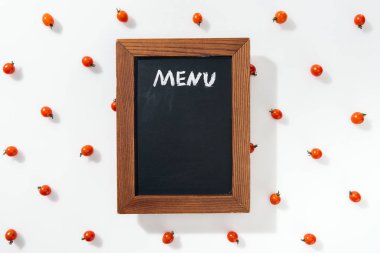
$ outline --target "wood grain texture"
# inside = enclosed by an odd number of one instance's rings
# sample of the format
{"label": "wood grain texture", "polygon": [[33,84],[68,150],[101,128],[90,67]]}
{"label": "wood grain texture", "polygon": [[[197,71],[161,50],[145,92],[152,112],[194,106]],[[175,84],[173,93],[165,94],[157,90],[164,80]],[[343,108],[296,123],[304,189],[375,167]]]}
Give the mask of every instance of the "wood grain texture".
{"label": "wood grain texture", "polygon": [[[248,38],[225,38],[221,39],[214,38],[210,39],[126,39],[118,40],[116,46],[117,92],[117,169],[118,213],[137,213],[141,214],[154,213],[213,213],[250,212],[250,171],[249,148],[250,139],[249,134],[250,115],[249,108],[249,69],[250,47]],[[232,62],[232,153],[232,195],[201,195],[169,196],[135,196],[135,123],[134,62],[134,58],[145,56],[232,56]]]}

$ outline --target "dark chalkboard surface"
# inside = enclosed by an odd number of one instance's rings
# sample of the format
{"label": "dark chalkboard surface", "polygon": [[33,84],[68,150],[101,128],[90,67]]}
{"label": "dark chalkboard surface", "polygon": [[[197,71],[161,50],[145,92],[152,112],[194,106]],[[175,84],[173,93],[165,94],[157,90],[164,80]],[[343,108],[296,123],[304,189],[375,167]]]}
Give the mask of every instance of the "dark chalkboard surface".
{"label": "dark chalkboard surface", "polygon": [[217,194],[231,194],[232,188],[232,69],[231,57],[227,56],[213,57],[135,57],[135,154],[136,158],[135,169],[135,187],[136,195],[194,195]]}

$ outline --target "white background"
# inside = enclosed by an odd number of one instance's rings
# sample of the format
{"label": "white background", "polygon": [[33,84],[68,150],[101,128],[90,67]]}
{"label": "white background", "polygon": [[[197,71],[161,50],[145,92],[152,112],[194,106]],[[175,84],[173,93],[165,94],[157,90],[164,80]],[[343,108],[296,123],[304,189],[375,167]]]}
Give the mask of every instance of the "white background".
{"label": "white background", "polygon": [[[0,147],[15,145],[21,150],[18,158],[0,157],[0,252],[220,252],[380,252],[379,236],[380,232],[379,171],[379,127],[380,121],[379,51],[380,31],[379,1],[334,0],[304,1],[298,0],[200,1],[76,0],[54,1],[0,0],[0,65],[13,60],[17,69],[13,77],[0,73]],[[251,41],[251,60],[257,67],[258,77],[251,77],[251,140],[260,146],[251,157],[251,214],[148,215],[117,215],[116,210],[116,114],[109,107],[115,96],[115,41],[119,38],[162,38],[166,37],[249,37]],[[15,245],[9,246],[2,235],[12,226],[20,233]],[[350,115],[357,110],[368,114],[364,125],[357,126],[350,123]],[[286,25],[274,24],[271,19],[276,11],[283,9],[289,14]],[[91,159],[79,158],[80,147],[91,143],[97,152]],[[41,17],[47,11],[57,19],[53,32],[42,24]],[[162,232],[173,229],[176,233],[175,241],[171,246],[161,244]],[[299,241],[307,231],[313,233],[319,238],[317,244],[311,247]],[[49,183],[55,193],[49,198],[39,196],[36,186]],[[307,156],[306,149],[320,147],[324,153],[323,159],[316,161]],[[115,8],[126,9],[131,20],[125,25],[117,21]],[[97,66],[93,71],[83,67],[80,59],[85,55],[92,55]],[[366,14],[367,21],[362,31],[353,25],[353,17],[359,13]],[[86,229],[93,229],[98,236],[91,244],[79,240]],[[39,109],[48,104],[54,111],[56,119],[52,120],[41,117]],[[283,201],[279,206],[269,205],[269,194],[281,190]],[[348,200],[348,190],[359,190],[364,199],[356,205]],[[240,234],[241,245],[227,242],[226,234],[231,228]],[[325,71],[319,79],[311,76],[309,69],[313,63],[321,64]],[[274,121],[267,112],[273,107],[279,107],[285,115],[281,121]],[[200,28],[192,22],[193,12],[201,12],[205,19]]]}

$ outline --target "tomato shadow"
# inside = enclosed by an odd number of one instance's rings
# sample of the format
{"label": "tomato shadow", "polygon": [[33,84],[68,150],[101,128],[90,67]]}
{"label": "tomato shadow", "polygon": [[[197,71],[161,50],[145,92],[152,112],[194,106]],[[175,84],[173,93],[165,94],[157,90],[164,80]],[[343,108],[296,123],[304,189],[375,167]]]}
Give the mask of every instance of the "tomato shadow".
{"label": "tomato shadow", "polygon": [[90,71],[94,73],[98,74],[102,73],[102,67],[98,64],[100,63],[95,63],[95,66],[93,67],[89,67]]}
{"label": "tomato shadow", "polygon": [[264,56],[255,56],[250,60],[258,69],[258,76],[251,76],[250,91],[250,98],[251,106],[250,110],[251,122],[250,132],[251,138],[251,143],[258,144],[258,148],[250,155],[251,168],[250,179],[251,184],[250,205],[250,213],[239,213],[235,214],[231,213],[217,214],[142,214],[138,215],[138,223],[145,232],[159,234],[169,228],[182,234],[187,233],[216,233],[225,234],[231,230],[239,231],[239,233],[272,233],[276,232],[276,216],[277,209],[268,204],[268,196],[273,190],[278,188],[276,180],[277,162],[277,123],[268,114],[268,108],[277,103],[277,67],[273,61]]}
{"label": "tomato shadow", "polygon": [[99,151],[95,149],[94,150],[94,151],[92,155],[90,157],[89,155],[89,159],[88,157],[89,161],[93,162],[98,163],[101,161],[101,155]]}
{"label": "tomato shadow", "polygon": [[332,81],[331,75],[328,72],[324,71],[323,71],[322,75],[316,78],[321,82],[326,84],[330,84]]}
{"label": "tomato shadow", "polygon": [[48,199],[53,202],[58,202],[59,198],[59,196],[57,192],[53,189],[50,195],[48,195]]}
{"label": "tomato shadow", "polygon": [[322,251],[324,247],[323,248],[323,244],[320,240],[316,240],[318,241],[313,245],[312,244],[311,248],[317,251]]}
{"label": "tomato shadow", "polygon": [[367,119],[365,119],[365,120],[362,124],[358,125],[356,125],[358,129],[359,128],[361,130],[366,131],[370,131],[372,128],[372,124],[371,120]]}
{"label": "tomato shadow", "polygon": [[296,29],[296,23],[290,18],[288,18],[286,22],[284,24],[280,24],[278,25],[282,28],[281,29],[285,30],[292,31]]}
{"label": "tomato shadow", "polygon": [[128,19],[128,21],[124,23],[122,24],[129,29],[133,29],[136,28],[137,24],[134,18],[129,16]]}
{"label": "tomato shadow", "polygon": [[178,250],[182,248],[182,246],[181,237],[176,235],[174,235],[174,240],[169,246],[173,249],[174,249]]}
{"label": "tomato shadow", "polygon": [[52,30],[54,33],[61,34],[63,30],[62,24],[61,24],[59,20],[55,19],[54,22],[54,24]]}
{"label": "tomato shadow", "polygon": [[103,245],[103,241],[101,237],[97,234],[96,234],[95,238],[91,243],[91,245],[97,247],[97,248],[101,248]]}
{"label": "tomato shadow", "polygon": [[210,24],[207,19],[204,19],[200,25],[199,24],[200,29],[206,31],[206,32],[210,30]]}
{"label": "tomato shadow", "polygon": [[17,233],[17,239],[12,243],[17,246],[17,248],[21,249],[25,247],[25,240],[23,236],[21,235],[23,234]]}
{"label": "tomato shadow", "polygon": [[19,150],[17,154],[18,155],[14,157],[14,160],[20,163],[24,163],[25,161],[25,156],[23,152]]}
{"label": "tomato shadow", "polygon": [[321,158],[316,160],[319,164],[324,165],[328,165],[330,164],[330,160],[329,157],[324,154],[323,155]]}
{"label": "tomato shadow", "polygon": [[362,31],[365,33],[369,33],[373,31],[373,27],[371,23],[367,21],[366,22],[363,26]]}
{"label": "tomato shadow", "polygon": [[23,78],[23,71],[22,67],[17,67],[16,65],[16,70],[11,76],[12,79],[16,81],[21,81]]}

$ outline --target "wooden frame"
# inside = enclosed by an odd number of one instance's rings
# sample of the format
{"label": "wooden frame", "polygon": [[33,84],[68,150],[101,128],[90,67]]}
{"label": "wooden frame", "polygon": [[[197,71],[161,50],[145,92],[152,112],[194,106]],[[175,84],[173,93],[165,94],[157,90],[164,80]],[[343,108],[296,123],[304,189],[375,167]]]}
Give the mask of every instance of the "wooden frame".
{"label": "wooden frame", "polygon": [[[232,38],[216,39],[121,39],[116,42],[117,84],[117,167],[118,214],[131,213],[213,213],[249,212],[250,206],[250,160],[249,156],[250,130],[249,68],[250,60],[250,44],[248,38]],[[134,57],[151,57],[154,56],[232,56],[232,195],[211,195],[159,196],[135,195],[135,152],[134,115],[135,111],[134,90]]]}

